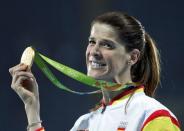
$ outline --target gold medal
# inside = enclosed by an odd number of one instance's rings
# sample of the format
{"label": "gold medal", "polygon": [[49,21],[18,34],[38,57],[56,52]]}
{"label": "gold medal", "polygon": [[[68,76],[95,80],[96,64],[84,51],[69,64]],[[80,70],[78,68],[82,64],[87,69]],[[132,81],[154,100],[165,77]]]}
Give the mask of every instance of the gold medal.
{"label": "gold medal", "polygon": [[35,51],[31,48],[33,47],[27,47],[24,51],[22,55],[20,63],[22,63],[26,65],[27,65],[30,69],[32,65],[34,60],[35,55]]}

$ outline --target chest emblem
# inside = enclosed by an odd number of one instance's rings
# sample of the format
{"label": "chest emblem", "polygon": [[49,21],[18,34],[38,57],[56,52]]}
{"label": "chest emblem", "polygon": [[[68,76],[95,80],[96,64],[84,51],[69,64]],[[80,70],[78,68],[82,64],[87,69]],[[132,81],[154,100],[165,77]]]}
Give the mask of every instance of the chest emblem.
{"label": "chest emblem", "polygon": [[125,131],[126,128],[128,124],[128,122],[122,121],[121,120],[118,126],[117,131]]}

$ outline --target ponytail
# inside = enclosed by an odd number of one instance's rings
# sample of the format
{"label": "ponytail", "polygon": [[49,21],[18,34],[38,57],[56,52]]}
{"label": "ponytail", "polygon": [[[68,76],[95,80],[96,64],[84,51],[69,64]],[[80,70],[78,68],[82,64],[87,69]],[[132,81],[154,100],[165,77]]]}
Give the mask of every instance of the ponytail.
{"label": "ponytail", "polygon": [[145,94],[152,97],[153,96],[154,96],[155,91],[160,81],[160,69],[161,71],[160,64],[160,56],[157,48],[154,41],[153,40],[149,35],[148,33],[145,33],[145,45],[142,57],[140,59],[136,64],[132,66],[131,73],[133,81],[136,82],[143,84],[144,84],[145,88]]}

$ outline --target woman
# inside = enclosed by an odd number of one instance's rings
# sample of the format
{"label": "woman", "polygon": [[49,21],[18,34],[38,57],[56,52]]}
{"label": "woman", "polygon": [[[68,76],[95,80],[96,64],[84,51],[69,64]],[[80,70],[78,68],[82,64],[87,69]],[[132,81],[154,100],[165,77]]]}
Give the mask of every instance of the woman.
{"label": "woman", "polygon": [[[152,97],[159,82],[160,78],[160,63],[159,54],[154,42],[144,29],[140,22],[133,17],[124,13],[116,12],[110,12],[97,17],[93,20],[91,27],[91,31],[89,39],[89,43],[86,52],[86,58],[87,72],[88,76],[94,77],[96,79],[111,81],[122,84],[123,83],[131,83],[131,87],[125,90],[119,88],[111,90],[110,89],[102,88],[102,95],[103,97],[100,105],[91,112],[80,117],[76,122],[71,130],[72,131],[150,131],[162,131],[166,130],[171,131],[179,131],[179,124],[176,118],[172,112]],[[35,78],[26,65],[20,64],[11,68],[10,72],[13,78],[11,86],[24,102],[29,125],[28,126],[28,131],[40,131],[45,129],[41,126],[40,114],[40,108],[38,86]]]}

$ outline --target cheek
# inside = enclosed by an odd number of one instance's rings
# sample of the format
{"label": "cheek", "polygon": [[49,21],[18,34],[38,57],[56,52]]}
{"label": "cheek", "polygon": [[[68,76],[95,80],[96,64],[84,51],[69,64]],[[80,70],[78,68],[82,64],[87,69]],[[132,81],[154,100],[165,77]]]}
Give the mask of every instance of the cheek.
{"label": "cheek", "polygon": [[124,68],[127,64],[126,65],[127,61],[127,57],[126,54],[122,54],[116,53],[118,54],[114,54],[112,58],[112,62],[111,60],[112,63],[111,63],[113,67],[111,68],[114,68],[116,70],[120,70]]}
{"label": "cheek", "polygon": [[85,53],[86,57],[86,61],[89,55],[90,51],[89,45],[86,49],[86,55]]}

